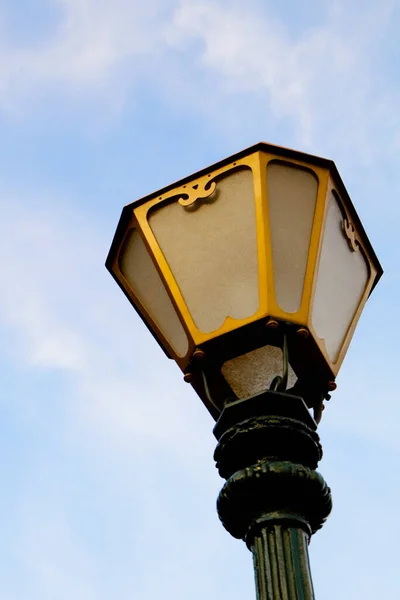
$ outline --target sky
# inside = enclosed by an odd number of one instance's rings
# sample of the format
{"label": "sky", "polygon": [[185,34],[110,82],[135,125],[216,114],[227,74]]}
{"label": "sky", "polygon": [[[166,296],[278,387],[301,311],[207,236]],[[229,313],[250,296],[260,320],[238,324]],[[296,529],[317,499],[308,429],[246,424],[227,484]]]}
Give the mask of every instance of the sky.
{"label": "sky", "polygon": [[218,521],[214,503],[222,483],[213,464],[213,420],[173,363],[166,358],[103,266],[123,205],[261,140],[332,158],[339,170],[386,273],[367,304],[319,429],[325,453],[319,469],[332,489],[334,509],[324,528],[311,539],[310,552],[316,596],[325,599],[393,597],[400,584],[398,565],[400,421],[397,383],[399,326],[397,316],[400,209],[400,49],[400,1],[273,0],[112,0],[0,0],[0,381],[0,480],[0,596],[7,600],[119,600],[231,598],[255,597],[251,556],[243,543],[230,537]]}

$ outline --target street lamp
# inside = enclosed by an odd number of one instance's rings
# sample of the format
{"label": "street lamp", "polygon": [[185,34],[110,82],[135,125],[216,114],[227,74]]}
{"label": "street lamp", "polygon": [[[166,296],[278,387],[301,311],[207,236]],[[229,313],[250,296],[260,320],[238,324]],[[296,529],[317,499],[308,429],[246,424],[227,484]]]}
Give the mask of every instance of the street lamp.
{"label": "street lamp", "polygon": [[333,161],[263,143],[258,144],[123,208],[106,265],[168,357],[173,358],[217,422],[214,431],[218,441],[215,457],[220,474],[227,479],[217,502],[219,515],[226,528],[236,537],[245,539],[254,556],[259,599],[313,598],[307,551],[308,537],[322,525],[331,510],[330,490],[315,469],[322,453],[316,429],[325,401],[336,386],[334,382],[367,299],[383,272]]}

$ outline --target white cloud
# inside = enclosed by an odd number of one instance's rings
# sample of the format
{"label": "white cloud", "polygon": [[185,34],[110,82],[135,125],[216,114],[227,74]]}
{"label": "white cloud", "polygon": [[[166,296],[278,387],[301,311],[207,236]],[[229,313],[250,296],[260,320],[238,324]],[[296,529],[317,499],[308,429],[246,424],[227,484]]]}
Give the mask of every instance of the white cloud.
{"label": "white cloud", "polygon": [[[285,23],[268,3],[264,11],[251,10],[239,4],[227,5],[221,1],[213,3],[189,0],[182,0],[167,35],[168,42],[180,50],[193,52],[196,71],[215,75],[212,88],[207,93],[218,95],[222,93],[228,100],[229,94],[246,93],[258,96],[265,112],[265,119],[269,121],[268,109],[275,117],[294,119],[299,129],[299,140],[303,146],[321,144],[320,128],[326,138],[337,139],[338,131],[347,130],[346,140],[341,139],[342,147],[356,140],[360,143],[364,141],[366,128],[377,112],[370,96],[373,90],[371,78],[375,55],[394,9],[392,1],[352,13],[338,2],[318,27],[304,28],[299,36],[291,35]],[[290,9],[286,16],[290,21]],[[382,93],[381,101],[386,99]]]}
{"label": "white cloud", "polygon": [[256,131],[267,139],[278,123],[294,131],[298,144],[317,152],[336,155],[339,147],[343,156],[354,156],[355,147],[365,163],[372,162],[377,153],[373,141],[378,131],[385,140],[385,148],[398,147],[399,123],[383,126],[389,114],[395,114],[399,99],[398,89],[388,81],[384,89],[379,87],[379,54],[396,7],[392,0],[375,5],[350,7],[342,2],[326,3],[319,23],[294,34],[290,26],[290,10],[267,2],[263,7],[253,2],[248,5],[205,0],[150,0],[146,2],[120,0],[110,3],[105,0],[52,0],[58,8],[58,21],[53,23],[41,42],[24,46],[5,40],[0,47],[0,106],[12,112],[30,114],[51,99],[53,92],[78,102],[94,113],[101,112],[105,120],[141,92],[133,83],[149,86],[168,102],[187,111],[205,115],[227,132],[240,126],[249,131]]}
{"label": "white cloud", "polygon": [[[100,90],[115,83],[115,77],[119,75],[120,83],[127,78],[130,82],[141,68],[140,62],[136,65],[134,59],[159,52],[161,45],[160,37],[158,33],[164,0],[153,0],[149,2],[132,2],[128,0],[116,0],[111,3],[104,0],[51,0],[59,9],[57,22],[54,22],[42,41],[26,46],[13,44],[12,40],[4,40],[0,47],[0,104],[11,112],[22,111],[36,98],[42,99],[48,88],[69,88],[69,92],[74,94],[76,90]],[[124,60],[128,63],[123,74],[119,71]],[[129,71],[128,78],[125,71]],[[6,22],[3,27],[6,31]]]}
{"label": "white cloud", "polygon": [[[3,287],[1,301],[3,317],[19,331],[23,333],[23,343],[31,363],[38,366],[78,370],[84,369],[87,350],[75,327],[70,322],[71,315],[68,309],[63,315],[63,309],[67,306],[71,291],[68,285],[74,285],[74,278],[80,275],[74,271],[80,260],[73,236],[69,237],[63,226],[62,219],[52,222],[48,214],[39,208],[30,210],[22,209],[14,195],[9,195],[3,190],[4,206],[0,240],[1,268]],[[33,197],[31,206],[38,206],[38,199]]]}
{"label": "white cloud", "polygon": [[270,95],[271,107],[281,116],[287,114],[298,116],[304,129],[308,129],[310,117],[306,100],[307,90],[306,74],[300,63],[301,48],[297,48],[291,42],[282,23],[266,16],[260,17],[242,8],[231,7],[226,9],[219,3],[214,4],[193,2],[182,2],[174,17],[174,21],[167,38],[171,44],[177,45],[182,51],[193,40],[201,40],[203,46],[197,57],[197,69],[216,71],[221,78],[225,91],[230,93],[241,92],[258,93],[267,91]]}
{"label": "white cloud", "polygon": [[[217,540],[231,541],[219,525],[214,510],[216,472],[213,467],[212,419],[182,379],[179,371],[157,348],[103,265],[113,231],[103,232],[103,224],[80,209],[67,209],[64,202],[50,193],[51,202],[24,191],[5,192],[3,185],[0,230],[0,269],[3,292],[0,296],[0,327],[4,337],[14,340],[12,363],[18,364],[18,372],[30,391],[29,405],[35,404],[34,411],[27,412],[24,399],[8,393],[1,401],[16,422],[24,422],[23,431],[13,431],[10,446],[4,442],[13,465],[1,506],[7,516],[4,571],[0,588],[5,598],[108,598],[112,596],[146,598],[156,590],[184,599],[192,582],[191,564],[208,564],[211,555],[221,556]],[[186,515],[196,535],[196,547],[188,553],[189,525],[179,529]],[[212,589],[217,572],[208,574],[194,596],[204,597],[201,589]],[[50,385],[37,394],[35,380],[40,372]],[[197,507],[203,494],[207,499],[204,512],[210,514],[209,523]],[[148,562],[150,547],[152,559],[159,565],[156,580]],[[189,576],[173,581],[182,565],[187,565]],[[179,476],[179,499],[173,479]],[[203,551],[210,542],[213,550]],[[171,471],[164,473],[163,464]]]}
{"label": "white cloud", "polygon": [[100,438],[108,437],[115,448],[145,444],[162,444],[184,460],[186,455],[181,453],[182,444],[201,445],[199,437],[194,436],[190,423],[200,420],[210,433],[211,420],[195,395],[183,381],[179,370],[172,361],[167,361],[105,269],[104,261],[112,235],[111,229],[103,237],[101,224],[91,214],[91,224],[82,211],[68,210],[55,200],[47,203],[31,196],[22,203],[18,192],[6,194],[3,188],[3,205],[0,229],[0,268],[3,292],[0,296],[0,323],[5,328],[12,328],[14,352],[21,368],[50,369],[68,375],[63,384],[70,387],[68,411],[74,425],[89,427]]}

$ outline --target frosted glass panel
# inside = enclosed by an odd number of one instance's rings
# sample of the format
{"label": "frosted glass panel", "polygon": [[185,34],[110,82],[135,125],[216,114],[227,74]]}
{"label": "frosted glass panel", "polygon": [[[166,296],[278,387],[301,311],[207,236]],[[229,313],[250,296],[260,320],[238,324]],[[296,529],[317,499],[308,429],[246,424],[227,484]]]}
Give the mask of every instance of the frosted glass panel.
{"label": "frosted glass panel", "polygon": [[189,347],[187,336],[179,319],[156,268],[140,235],[136,230],[131,230],[125,241],[119,259],[119,268],[135,294],[164,335],[178,356],[185,356]]}
{"label": "frosted glass panel", "polygon": [[[268,345],[230,360],[224,363],[221,370],[224,377],[238,398],[242,398],[256,394],[269,388],[274,378],[278,375],[282,375],[283,359],[283,354],[280,348]],[[288,388],[292,387],[298,379],[289,364],[288,379]]]}
{"label": "frosted glass panel", "polygon": [[258,274],[255,210],[252,174],[249,169],[235,172],[219,181],[213,194],[205,200],[200,200],[188,208],[174,202],[154,211],[149,218],[149,223],[178,284],[196,326],[203,332],[212,332],[220,327],[227,316],[239,319],[249,317],[257,311],[259,305]]}
{"label": "frosted glass panel", "polygon": [[369,268],[361,251],[352,251],[344,232],[343,219],[341,211],[333,194],[331,194],[328,203],[325,227],[312,312],[312,322],[318,337],[325,340],[327,352],[332,361],[336,361],[349,327],[357,310],[367,285],[369,277]]}
{"label": "frosted glass panel", "polygon": [[309,172],[279,164],[273,163],[268,165],[267,170],[268,199],[276,301],[285,312],[293,313],[299,310],[301,303],[316,201],[317,196],[318,182],[315,176]]}

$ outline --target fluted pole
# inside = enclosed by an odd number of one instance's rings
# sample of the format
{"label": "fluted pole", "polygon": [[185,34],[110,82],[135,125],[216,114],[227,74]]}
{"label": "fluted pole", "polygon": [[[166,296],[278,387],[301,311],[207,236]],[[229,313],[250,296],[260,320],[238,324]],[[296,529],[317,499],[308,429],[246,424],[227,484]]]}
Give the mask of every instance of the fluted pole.
{"label": "fluted pole", "polygon": [[308,553],[308,536],[301,528],[289,527],[275,523],[267,527],[263,527],[255,537],[252,546],[257,596],[258,600],[274,600],[278,599],[287,600],[314,600],[314,595]]}
{"label": "fluted pole", "polygon": [[322,526],[331,509],[331,499],[330,490],[319,473],[315,469],[323,454],[314,422],[302,398],[276,392],[266,392],[252,398],[227,404],[213,432],[219,441],[215,453],[215,458],[220,475],[227,480],[217,500],[218,514],[225,528],[235,537],[244,540],[253,554],[257,600],[314,600],[314,595],[308,555],[308,544],[312,534]]}

